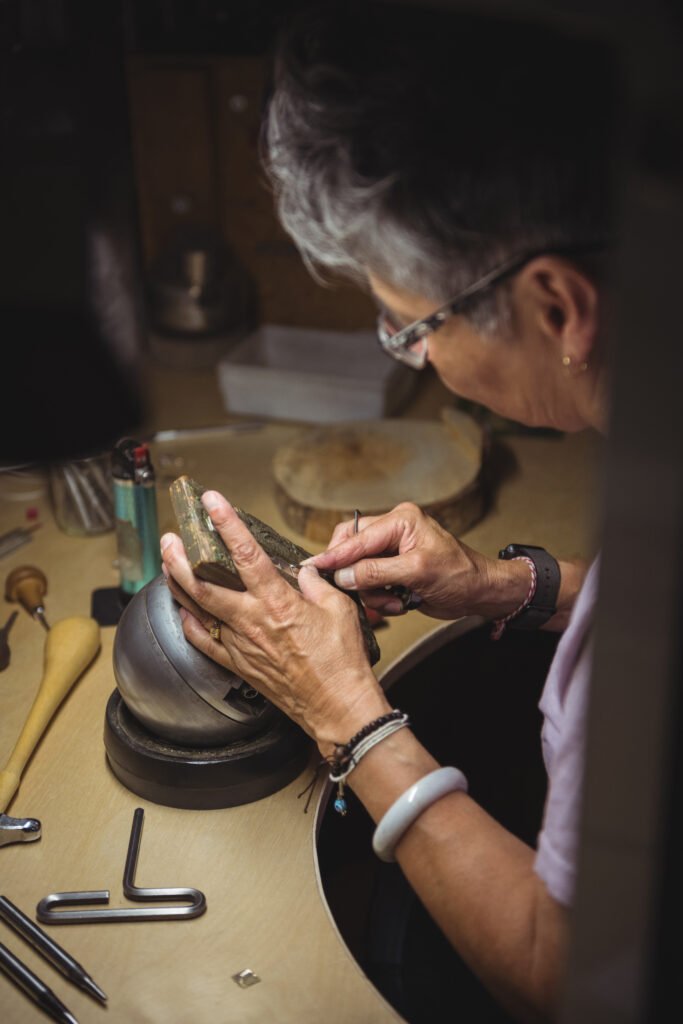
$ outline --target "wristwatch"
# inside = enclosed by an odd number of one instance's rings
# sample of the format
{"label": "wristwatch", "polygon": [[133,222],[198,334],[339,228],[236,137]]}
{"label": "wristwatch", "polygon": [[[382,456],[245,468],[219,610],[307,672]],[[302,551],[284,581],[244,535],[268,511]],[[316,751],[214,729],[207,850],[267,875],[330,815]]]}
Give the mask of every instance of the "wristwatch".
{"label": "wristwatch", "polygon": [[511,543],[499,552],[499,559],[508,560],[520,557],[526,557],[532,560],[536,568],[537,580],[535,593],[531,601],[524,610],[506,624],[509,629],[519,629],[534,630],[545,624],[557,611],[557,600],[560,584],[560,572],[558,561],[543,548],[530,545]]}

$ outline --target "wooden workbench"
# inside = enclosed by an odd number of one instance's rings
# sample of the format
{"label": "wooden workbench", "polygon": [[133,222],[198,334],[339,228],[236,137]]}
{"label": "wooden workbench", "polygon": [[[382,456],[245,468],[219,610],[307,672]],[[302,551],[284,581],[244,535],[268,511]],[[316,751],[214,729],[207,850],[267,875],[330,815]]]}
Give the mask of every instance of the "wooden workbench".
{"label": "wooden workbench", "polygon": [[[107,766],[102,737],[105,705],[114,687],[112,660],[113,627],[103,628],[101,653],[59,709],[26,771],[9,813],[40,818],[44,835],[39,842],[0,848],[0,890],[34,919],[36,903],[47,893],[61,890],[111,888],[113,905],[122,905],[121,880],[134,808],[145,806],[145,821],[137,879],[141,886],[196,886],[207,895],[207,914],[189,921],[61,926],[49,930],[81,962],[110,997],[106,1011],[64,979],[0,921],[0,938],[48,983],[81,1023],[107,1020],[112,1024],[213,1024],[219,1022],[298,1024],[375,1024],[401,1020],[368,981],[341,941],[322,896],[316,862],[314,813],[304,814],[297,796],[308,780],[308,771],[274,796],[237,808],[207,811],[176,810],[140,800],[117,781]],[[586,434],[561,438],[511,437],[506,440],[509,471],[499,488],[493,510],[463,539],[493,556],[508,541],[540,543],[562,558],[593,553],[594,495],[600,447],[595,437]],[[271,492],[270,461],[276,448],[291,436],[294,425],[271,423],[231,432],[202,434],[153,445],[153,458],[158,474],[160,530],[174,527],[166,484],[185,471],[287,534]],[[29,501],[0,500],[0,533],[23,524],[26,504],[37,506],[43,524],[29,544],[0,562],[3,577],[17,565],[28,563],[42,567],[50,581],[46,604],[49,621],[89,613],[92,590],[118,584],[114,533],[79,539],[61,534],[51,516],[48,496]],[[25,719],[40,679],[44,631],[22,611],[11,632],[12,663],[0,676],[0,765],[4,764]],[[151,422],[155,428],[204,424],[227,418],[204,376],[204,391],[179,388],[189,375],[161,369],[150,374]],[[384,654],[376,670],[382,674],[414,644],[443,626],[414,612],[377,633]],[[0,975],[0,1002],[4,1024],[26,1024],[42,1015],[25,997]],[[443,393],[433,381],[408,412],[421,416],[437,415]],[[241,989],[231,977],[249,967],[262,981]],[[12,609],[5,604],[2,622]]]}

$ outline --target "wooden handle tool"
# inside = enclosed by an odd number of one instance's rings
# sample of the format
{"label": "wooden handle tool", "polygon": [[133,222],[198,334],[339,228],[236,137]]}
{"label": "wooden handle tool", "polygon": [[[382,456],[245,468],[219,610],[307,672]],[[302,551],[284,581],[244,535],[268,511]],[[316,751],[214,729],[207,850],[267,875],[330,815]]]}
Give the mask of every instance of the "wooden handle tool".
{"label": "wooden handle tool", "polygon": [[0,814],[6,810],[18,788],[24,769],[53,715],[74,684],[93,660],[100,647],[100,631],[96,620],[85,617],[71,617],[56,622],[46,636],[44,671],[40,686],[20,735],[4,769],[0,774]]}
{"label": "wooden handle tool", "polygon": [[35,566],[25,565],[14,568],[7,577],[5,584],[5,594],[6,600],[21,603],[28,613],[39,621],[46,629],[50,629],[46,619],[43,600],[47,591],[47,580],[43,572]]}

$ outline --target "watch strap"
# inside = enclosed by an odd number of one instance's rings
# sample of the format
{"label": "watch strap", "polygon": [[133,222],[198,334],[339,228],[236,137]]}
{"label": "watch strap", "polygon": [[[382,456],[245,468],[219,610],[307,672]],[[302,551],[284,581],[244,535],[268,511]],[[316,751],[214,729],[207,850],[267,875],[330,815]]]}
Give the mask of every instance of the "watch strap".
{"label": "watch strap", "polygon": [[537,578],[534,596],[525,609],[508,623],[508,628],[530,630],[538,629],[556,614],[561,575],[557,560],[543,548],[537,546],[511,543],[499,552],[499,559],[508,560],[520,557],[526,557],[532,560],[536,568]]}

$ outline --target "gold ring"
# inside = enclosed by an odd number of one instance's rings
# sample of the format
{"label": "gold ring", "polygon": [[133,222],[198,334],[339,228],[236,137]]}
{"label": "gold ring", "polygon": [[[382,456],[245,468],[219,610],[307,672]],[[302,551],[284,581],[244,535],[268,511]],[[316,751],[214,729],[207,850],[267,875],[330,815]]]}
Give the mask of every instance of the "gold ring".
{"label": "gold ring", "polygon": [[219,619],[215,619],[209,629],[209,634],[212,639],[216,641],[220,642],[221,636],[221,623]]}

